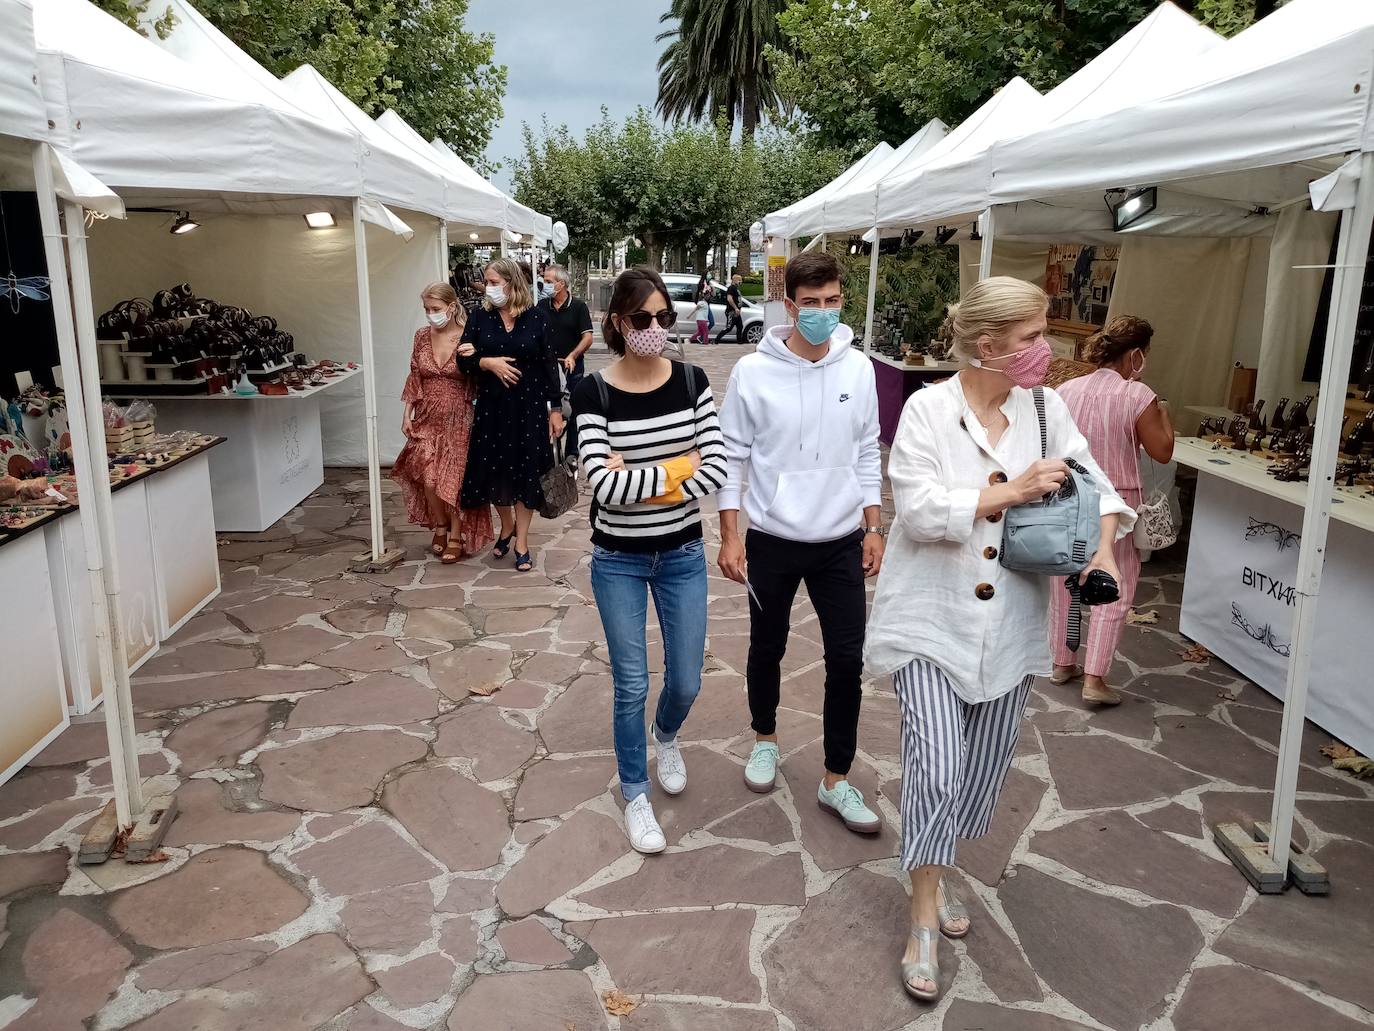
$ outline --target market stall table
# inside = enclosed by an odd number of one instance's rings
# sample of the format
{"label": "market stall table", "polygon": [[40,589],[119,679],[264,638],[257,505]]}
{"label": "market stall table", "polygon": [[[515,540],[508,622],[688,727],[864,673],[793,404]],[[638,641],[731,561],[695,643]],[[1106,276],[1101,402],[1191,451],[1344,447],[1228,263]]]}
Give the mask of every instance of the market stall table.
{"label": "market stall table", "polygon": [[209,472],[212,486],[215,528],[222,532],[257,532],[264,531],[323,484],[320,395],[361,372],[356,366],[326,380],[320,385],[282,395],[228,395],[182,396],[119,394],[122,399],[145,397],[156,404],[158,430],[193,429],[227,438],[227,443],[211,455]]}
{"label": "market stall table", "polygon": [[935,362],[924,365],[911,365],[874,352],[867,352],[873,363],[878,400],[881,442],[889,446],[892,444],[904,404],[913,393],[933,380],[945,378],[957,372],[961,366],[955,362]]}
{"label": "market stall table", "polygon": [[[1278,481],[1267,472],[1269,461],[1195,438],[1177,439],[1175,461],[1199,472],[1180,620],[1180,630],[1274,696],[1283,699],[1292,631],[1296,576],[1306,483]],[[1319,604],[1308,716],[1321,727],[1365,754],[1374,754],[1374,712],[1368,704],[1368,658],[1362,644],[1368,640],[1370,615],[1374,608],[1374,498],[1369,487],[1336,488]]]}

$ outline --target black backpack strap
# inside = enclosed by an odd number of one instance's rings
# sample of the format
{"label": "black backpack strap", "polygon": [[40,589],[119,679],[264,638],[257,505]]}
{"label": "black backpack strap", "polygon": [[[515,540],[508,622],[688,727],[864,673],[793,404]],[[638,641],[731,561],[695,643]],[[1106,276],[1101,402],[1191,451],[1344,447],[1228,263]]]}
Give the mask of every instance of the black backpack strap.
{"label": "black backpack strap", "polygon": [[608,389],[600,370],[591,373],[590,377],[593,381],[597,390],[602,413],[609,419],[609,404]]}
{"label": "black backpack strap", "polygon": [[1042,459],[1048,458],[1048,443],[1046,409],[1044,390],[1043,386],[1035,386],[1032,390],[1039,426]]}
{"label": "black backpack strap", "polygon": [[[1066,648],[1071,652],[1077,652],[1081,644],[1082,612],[1080,589],[1077,575],[1073,575],[1067,578],[1066,586],[1071,598],[1067,616]],[[1075,548],[1075,556],[1081,548],[1076,543]]]}

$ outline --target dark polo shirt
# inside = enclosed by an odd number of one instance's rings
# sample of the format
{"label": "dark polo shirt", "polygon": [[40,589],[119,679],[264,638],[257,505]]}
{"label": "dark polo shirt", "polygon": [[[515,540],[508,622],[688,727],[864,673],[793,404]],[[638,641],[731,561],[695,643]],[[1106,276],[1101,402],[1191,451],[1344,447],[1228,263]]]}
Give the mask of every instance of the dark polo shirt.
{"label": "dark polo shirt", "polygon": [[555,307],[552,297],[539,302],[539,306],[549,313],[550,339],[556,358],[566,358],[580,343],[583,334],[592,332],[592,323],[589,309],[585,302],[570,296],[561,308]]}

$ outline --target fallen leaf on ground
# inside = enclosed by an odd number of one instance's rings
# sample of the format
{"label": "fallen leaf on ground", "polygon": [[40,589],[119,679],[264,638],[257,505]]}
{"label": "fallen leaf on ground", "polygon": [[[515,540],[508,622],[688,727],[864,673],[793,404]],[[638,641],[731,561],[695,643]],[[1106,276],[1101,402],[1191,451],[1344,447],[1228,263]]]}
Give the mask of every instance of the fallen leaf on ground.
{"label": "fallen leaf on ground", "polygon": [[1334,760],[1332,764],[1334,768],[1348,772],[1360,779],[1374,779],[1374,761],[1362,756],[1354,756]]}
{"label": "fallen leaf on ground", "polygon": [[155,864],[167,862],[172,858],[167,852],[161,850],[157,850],[143,859],[135,860],[126,858],[126,862],[133,864]]}
{"label": "fallen leaf on ground", "polygon": [[602,998],[603,1004],[607,1012],[611,1015],[619,1017],[628,1015],[638,1006],[637,1002],[618,989],[614,989],[604,992]]}
{"label": "fallen leaf on ground", "polygon": [[1133,610],[1127,615],[1127,623],[1131,625],[1154,625],[1159,622],[1159,618],[1157,610],[1151,610],[1147,612],[1140,612]]}
{"label": "fallen leaf on ground", "polygon": [[1202,644],[1194,643],[1179,653],[1185,661],[1195,663],[1205,663],[1212,657],[1212,653]]}
{"label": "fallen leaf on ground", "polygon": [[1359,757],[1359,753],[1347,745],[1334,741],[1320,749],[1320,753],[1334,760],[1346,758]]}
{"label": "fallen leaf on ground", "polygon": [[486,697],[492,695],[499,689],[499,685],[482,685],[475,687],[469,688],[470,694]]}

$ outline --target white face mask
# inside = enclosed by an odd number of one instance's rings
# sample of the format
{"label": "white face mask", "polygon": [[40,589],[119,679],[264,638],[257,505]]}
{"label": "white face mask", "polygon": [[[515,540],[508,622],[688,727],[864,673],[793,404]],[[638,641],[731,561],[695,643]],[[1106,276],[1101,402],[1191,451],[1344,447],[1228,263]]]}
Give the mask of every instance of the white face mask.
{"label": "white face mask", "polygon": [[450,322],[450,314],[446,311],[440,312],[427,312],[426,317],[430,325],[435,328],[442,329]]}
{"label": "white face mask", "polygon": [[498,285],[488,285],[485,289],[485,295],[488,301],[495,307],[500,308],[505,306],[507,302],[507,294],[504,288]]}

